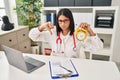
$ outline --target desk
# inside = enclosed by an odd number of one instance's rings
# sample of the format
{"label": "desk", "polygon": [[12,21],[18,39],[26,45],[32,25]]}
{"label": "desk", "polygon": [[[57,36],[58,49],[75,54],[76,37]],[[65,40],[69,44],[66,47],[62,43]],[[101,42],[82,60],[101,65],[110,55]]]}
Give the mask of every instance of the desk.
{"label": "desk", "polygon": [[[116,67],[115,63],[107,61],[101,61],[91,60],[76,58],[78,59],[74,58],[71,58],[71,59],[77,70],[79,74],[79,76],[77,77],[58,79],[56,80],[120,80],[120,72],[118,70],[117,65]],[[52,58],[57,58],[55,59],[61,58],[62,60],[62,57],[57,57],[41,55],[29,54],[24,54],[27,55],[33,58],[46,62],[46,63],[47,64],[42,67],[36,70],[29,74],[22,71],[8,64],[7,60],[4,54],[4,52],[0,52],[1,55],[0,60],[0,80],[51,80],[51,78],[49,70],[49,60]]]}

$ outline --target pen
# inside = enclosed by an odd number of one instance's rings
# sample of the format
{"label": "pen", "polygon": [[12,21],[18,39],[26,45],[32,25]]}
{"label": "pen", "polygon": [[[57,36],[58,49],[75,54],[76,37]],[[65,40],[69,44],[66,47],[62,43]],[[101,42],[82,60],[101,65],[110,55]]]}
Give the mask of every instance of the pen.
{"label": "pen", "polygon": [[60,65],[60,67],[66,70],[71,73],[72,73],[72,71]]}

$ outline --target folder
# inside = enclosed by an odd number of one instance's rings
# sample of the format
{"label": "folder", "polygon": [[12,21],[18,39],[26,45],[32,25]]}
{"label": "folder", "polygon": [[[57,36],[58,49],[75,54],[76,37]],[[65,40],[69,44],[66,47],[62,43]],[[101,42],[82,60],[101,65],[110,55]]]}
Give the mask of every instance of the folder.
{"label": "folder", "polygon": [[52,21],[51,20],[51,14],[49,13],[47,14],[46,15],[46,22]]}
{"label": "folder", "polygon": [[79,76],[79,75],[72,61],[73,60],[67,59],[63,59],[61,60],[50,60],[49,62],[50,74],[52,79],[55,79],[67,77],[75,77]]}
{"label": "folder", "polygon": [[52,22],[55,27],[56,25],[56,13],[47,13],[46,16],[46,22]]}

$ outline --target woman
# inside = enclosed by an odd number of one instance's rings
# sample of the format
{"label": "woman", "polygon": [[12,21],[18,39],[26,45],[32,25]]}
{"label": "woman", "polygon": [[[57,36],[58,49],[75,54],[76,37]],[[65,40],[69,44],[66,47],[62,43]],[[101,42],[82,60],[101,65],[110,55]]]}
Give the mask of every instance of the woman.
{"label": "woman", "polygon": [[75,36],[75,30],[74,21],[72,13],[69,9],[63,8],[65,9],[62,9],[58,12],[57,17],[57,21],[56,26],[55,28],[51,22],[47,22],[43,24],[37,28],[32,29],[29,34],[29,37],[34,41],[45,41],[49,42],[50,45],[52,49],[52,51],[51,55],[61,56],[72,57],[76,57],[74,58],[80,57],[80,51],[81,47],[83,47],[88,50],[91,51],[96,51],[96,50],[101,48],[103,47],[103,43],[101,41],[97,36],[92,30],[90,27],[90,25],[86,23],[81,23],[79,27],[83,29],[87,30],[87,31],[89,35],[86,39],[87,40],[81,41],[77,40]]}

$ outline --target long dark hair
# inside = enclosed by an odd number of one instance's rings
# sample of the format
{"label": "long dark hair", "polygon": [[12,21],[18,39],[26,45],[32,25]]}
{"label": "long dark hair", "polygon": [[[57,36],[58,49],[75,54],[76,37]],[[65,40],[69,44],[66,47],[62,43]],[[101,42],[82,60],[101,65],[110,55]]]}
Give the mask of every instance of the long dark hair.
{"label": "long dark hair", "polygon": [[72,13],[69,9],[65,8],[63,9],[62,9],[58,12],[57,17],[56,27],[57,35],[58,37],[58,33],[62,31],[62,30],[59,25],[58,20],[58,19],[60,15],[64,15],[66,17],[70,19],[70,26],[69,24],[70,31],[70,35],[72,35],[74,31],[74,26],[75,28],[74,23],[74,21]]}

